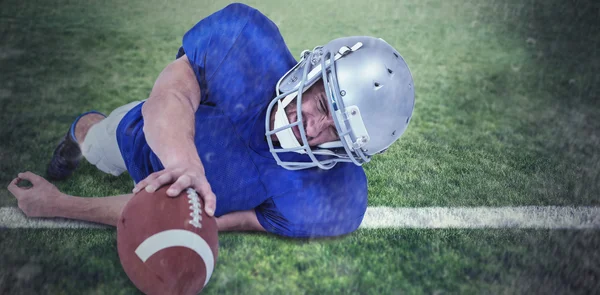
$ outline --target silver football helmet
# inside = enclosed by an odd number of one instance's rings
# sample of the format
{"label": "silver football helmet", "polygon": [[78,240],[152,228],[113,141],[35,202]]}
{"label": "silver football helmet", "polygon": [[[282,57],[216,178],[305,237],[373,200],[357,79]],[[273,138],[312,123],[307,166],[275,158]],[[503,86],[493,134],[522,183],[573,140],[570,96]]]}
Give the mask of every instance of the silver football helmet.
{"label": "silver football helmet", "polygon": [[[370,161],[373,155],[383,152],[404,133],[409,123],[414,109],[414,88],[412,76],[406,63],[397,51],[382,39],[364,36],[338,38],[322,46],[317,46],[311,51],[306,50],[302,52],[300,61],[277,82],[276,89],[277,96],[268,105],[266,120],[266,136],[270,150],[279,165],[290,170],[295,170],[316,167],[323,169],[331,169],[339,162],[352,162],[358,166]],[[323,80],[329,106],[340,140],[313,147],[309,146],[303,124],[301,108],[302,102],[302,94],[319,79]],[[284,109],[295,99],[297,100],[297,121],[290,123]],[[305,161],[282,161],[280,153],[296,152],[307,156]],[[292,130],[295,125],[300,131],[302,143],[298,142]],[[270,126],[270,115],[276,106],[274,128]],[[271,137],[274,133],[278,139],[280,147],[274,145]]]}

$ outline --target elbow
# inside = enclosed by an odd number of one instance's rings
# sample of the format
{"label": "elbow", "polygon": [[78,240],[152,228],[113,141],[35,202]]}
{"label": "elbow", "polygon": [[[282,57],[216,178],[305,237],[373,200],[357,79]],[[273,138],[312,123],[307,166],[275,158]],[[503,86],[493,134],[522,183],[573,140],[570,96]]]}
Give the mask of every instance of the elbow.
{"label": "elbow", "polygon": [[152,96],[149,96],[145,102],[143,104],[141,110],[142,116],[145,120],[146,119],[153,108],[153,105],[157,103],[156,102],[157,99]]}
{"label": "elbow", "polygon": [[262,226],[257,219],[255,214],[253,210],[247,211],[240,211],[227,214],[221,216],[216,218],[217,225],[219,232],[228,231],[266,231]]}

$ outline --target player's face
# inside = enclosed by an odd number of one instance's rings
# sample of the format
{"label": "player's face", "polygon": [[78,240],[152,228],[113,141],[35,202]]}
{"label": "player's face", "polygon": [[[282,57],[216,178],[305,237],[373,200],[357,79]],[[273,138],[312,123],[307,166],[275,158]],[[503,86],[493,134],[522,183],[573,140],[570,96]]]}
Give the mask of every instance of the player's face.
{"label": "player's face", "polygon": [[[340,140],[327,102],[327,98],[322,80],[319,80],[308,89],[302,96],[302,105],[301,107],[303,123],[309,145],[314,146],[328,142]],[[293,100],[285,109],[289,122],[292,123],[297,121],[297,100]],[[302,142],[299,129],[296,125],[292,129],[294,134],[299,142]],[[272,125],[274,121],[274,111],[271,119]]]}

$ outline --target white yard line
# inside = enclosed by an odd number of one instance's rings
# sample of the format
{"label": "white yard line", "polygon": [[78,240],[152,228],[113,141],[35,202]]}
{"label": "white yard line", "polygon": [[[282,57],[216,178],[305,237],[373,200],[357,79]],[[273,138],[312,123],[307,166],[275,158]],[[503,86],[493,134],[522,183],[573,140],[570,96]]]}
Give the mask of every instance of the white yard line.
{"label": "white yard line", "polygon": [[600,229],[600,207],[569,207],[547,206],[522,206],[520,207],[431,207],[409,208],[375,207],[368,208],[361,227],[366,228],[534,228],[557,229],[584,229],[591,228]]}
{"label": "white yard line", "polygon": [[99,224],[59,218],[27,218],[19,208],[15,207],[0,207],[0,229],[3,228],[107,228],[109,227]]}
{"label": "white yard line", "polygon": [[[531,228],[554,229],[600,229],[600,207],[569,207],[547,206],[524,206],[520,207],[430,207],[408,208],[380,207],[369,207],[360,228],[502,228]],[[0,228],[111,228],[102,225],[78,221],[63,219],[26,218],[18,208],[12,207],[0,207]]]}

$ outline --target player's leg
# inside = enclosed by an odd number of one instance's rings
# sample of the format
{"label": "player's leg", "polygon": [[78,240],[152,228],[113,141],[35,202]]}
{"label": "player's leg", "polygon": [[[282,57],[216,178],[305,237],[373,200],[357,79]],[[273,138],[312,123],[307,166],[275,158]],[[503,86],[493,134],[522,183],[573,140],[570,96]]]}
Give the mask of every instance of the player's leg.
{"label": "player's leg", "polygon": [[102,171],[117,176],[126,170],[125,164],[121,155],[116,138],[116,130],[121,119],[126,115],[129,110],[141,102],[139,101],[134,101],[116,109],[107,117],[96,112],[90,112],[79,116],[71,126],[67,135],[59,145],[55,151],[51,162],[48,168],[48,178],[53,179],[64,179],[70,175],[76,168],[82,156],[92,164]]}
{"label": "player's leg", "polygon": [[104,115],[96,111],[91,111],[78,116],[69,128],[67,134],[63,137],[58,145],[55,149],[51,160],[47,168],[47,178],[59,180],[67,178],[77,167],[82,156],[80,147],[78,143],[78,138],[83,138],[91,126],[105,118]]}
{"label": "player's leg", "polygon": [[130,110],[142,101],[134,101],[118,108],[111,112],[108,117],[90,127],[81,143],[81,147],[82,153],[86,160],[103,172],[117,176],[127,170],[118,145],[116,132],[119,124],[122,119]]}
{"label": "player's leg", "polygon": [[82,116],[81,116],[76,125],[74,129],[74,138],[77,143],[80,143],[84,141],[87,134],[91,127],[100,122],[106,118],[106,116],[101,114],[95,113],[88,113]]}

